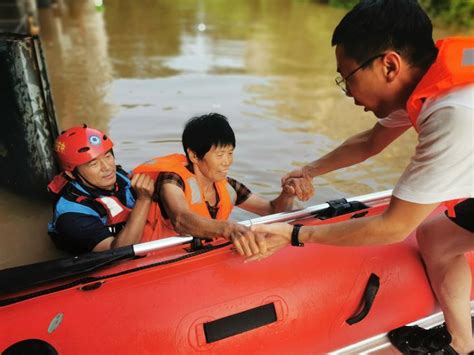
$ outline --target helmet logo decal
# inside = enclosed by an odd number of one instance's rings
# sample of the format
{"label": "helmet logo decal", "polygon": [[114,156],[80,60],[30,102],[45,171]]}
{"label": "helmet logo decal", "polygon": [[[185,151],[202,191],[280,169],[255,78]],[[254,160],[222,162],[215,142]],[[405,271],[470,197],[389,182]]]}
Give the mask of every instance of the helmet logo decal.
{"label": "helmet logo decal", "polygon": [[99,137],[95,135],[92,135],[89,137],[89,141],[91,145],[100,145],[101,143],[101,141]]}
{"label": "helmet logo decal", "polygon": [[59,153],[63,153],[65,149],[66,146],[64,142],[58,141],[57,141],[55,145],[55,151]]}
{"label": "helmet logo decal", "polygon": [[105,153],[111,150],[114,145],[111,139],[105,136],[105,134],[99,130],[91,128],[76,126],[78,127],[73,127],[60,134],[56,139],[54,147],[56,157],[62,170],[67,171],[72,171],[77,167],[83,164],[87,163],[96,158],[101,154]]}

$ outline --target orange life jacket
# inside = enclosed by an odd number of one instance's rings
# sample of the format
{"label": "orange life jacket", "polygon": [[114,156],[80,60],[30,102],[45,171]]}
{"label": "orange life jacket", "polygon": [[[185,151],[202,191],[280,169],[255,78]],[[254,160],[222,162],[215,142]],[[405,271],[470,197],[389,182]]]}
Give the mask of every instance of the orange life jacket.
{"label": "orange life jacket", "polygon": [[408,100],[406,108],[411,122],[416,128],[416,121],[426,99],[439,97],[453,89],[474,83],[474,37],[452,37],[437,41],[436,45],[438,49],[438,53],[437,58],[418,84]]}
{"label": "orange life jacket", "polygon": [[[426,99],[434,99],[447,93],[453,89],[474,83],[474,37],[452,37],[437,41],[436,45],[438,49],[438,53],[437,58],[418,84],[408,100],[406,106],[409,118],[415,128],[417,120],[423,105]],[[444,202],[448,212],[448,216],[455,217],[454,206],[464,199],[458,199]]]}
{"label": "orange life jacket", "polygon": [[[144,173],[156,180],[161,172],[171,172],[175,173],[181,177],[185,184],[184,191],[185,197],[189,207],[192,211],[203,217],[211,218],[205,200],[202,190],[194,174],[189,171],[186,167],[188,163],[186,156],[179,154],[174,154],[155,158],[140,165],[133,170],[133,173]],[[151,206],[141,241],[144,242],[171,236],[178,235],[175,230],[169,219],[164,218],[157,202],[153,202]],[[214,183],[219,198],[217,218],[217,220],[226,220],[229,216],[235,203],[236,197],[236,193],[233,187],[225,179]]]}

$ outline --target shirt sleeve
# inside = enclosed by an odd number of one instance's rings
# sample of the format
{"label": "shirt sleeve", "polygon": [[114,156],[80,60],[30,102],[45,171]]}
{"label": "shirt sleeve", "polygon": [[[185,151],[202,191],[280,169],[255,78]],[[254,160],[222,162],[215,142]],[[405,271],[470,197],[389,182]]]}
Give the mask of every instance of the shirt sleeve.
{"label": "shirt sleeve", "polygon": [[185,185],[183,179],[177,174],[173,172],[161,172],[158,177],[155,184],[154,201],[156,202],[161,201],[159,197],[161,192],[161,189],[164,184],[171,184],[175,185],[179,187],[184,191],[185,189]]}
{"label": "shirt sleeve", "polygon": [[388,116],[387,117],[378,119],[378,122],[383,126],[387,128],[392,128],[410,126],[412,125],[407,113],[406,110],[399,110],[392,113]]}
{"label": "shirt sleeve", "polygon": [[164,184],[172,184],[179,187],[184,191],[185,189],[185,185],[183,179],[177,174],[173,172],[161,172],[158,177],[155,184],[155,190],[154,194],[153,201],[158,203],[161,212],[164,219],[168,219],[169,218],[167,214],[166,209],[160,197],[161,189]]}
{"label": "shirt sleeve", "polygon": [[163,185],[163,184],[168,183],[175,185],[179,187],[184,191],[185,187],[185,185],[183,179],[177,174],[173,172],[161,172],[158,177],[156,181],[155,187],[156,191],[159,191]]}
{"label": "shirt sleeve", "polygon": [[96,245],[106,238],[113,236],[112,232],[106,227],[98,217],[87,215],[80,213],[64,213],[56,220],[56,229],[58,233],[56,240],[61,248],[75,254],[83,253],[92,251]]}
{"label": "shirt sleeve", "polygon": [[243,184],[230,177],[226,177],[229,184],[233,187],[236,192],[236,196],[237,195],[235,204],[236,206],[244,202],[250,197],[251,193],[250,189],[249,189]]}
{"label": "shirt sleeve", "polygon": [[407,201],[423,204],[435,203],[458,198],[473,197],[474,186],[474,169],[473,110],[467,107],[459,106],[447,106],[433,112],[430,116],[421,123],[419,133],[419,139],[414,156],[399,180],[393,192],[394,196]]}

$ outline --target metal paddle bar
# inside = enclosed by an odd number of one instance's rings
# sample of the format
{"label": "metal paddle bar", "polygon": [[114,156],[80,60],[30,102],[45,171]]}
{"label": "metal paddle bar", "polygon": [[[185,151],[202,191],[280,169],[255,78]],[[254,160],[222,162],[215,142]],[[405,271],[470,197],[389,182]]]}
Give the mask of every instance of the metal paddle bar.
{"label": "metal paddle bar", "polygon": [[[263,224],[279,222],[288,222],[309,217],[330,207],[330,203],[323,203],[321,204],[315,205],[299,210],[288,212],[283,212],[240,222],[238,223],[248,226],[259,224]],[[353,202],[357,201],[369,205],[390,198],[392,194],[392,190],[387,190],[379,192],[348,198],[347,197],[347,202]]]}
{"label": "metal paddle bar", "polygon": [[145,255],[150,252],[169,248],[183,244],[189,243],[193,240],[193,236],[173,236],[175,237],[170,237],[158,240],[133,245],[133,250],[135,255]]}
{"label": "metal paddle bar", "polygon": [[[309,217],[330,207],[330,203],[324,203],[315,205],[299,210],[287,212],[283,212],[261,217],[251,219],[238,222],[240,224],[247,226],[270,223],[283,222],[288,222]],[[175,236],[149,242],[134,245],[133,248],[136,255],[144,255],[149,252],[169,248],[183,244],[189,243],[193,240],[193,236]],[[374,193],[348,198],[347,197],[347,202],[353,202],[357,201],[369,205],[390,198],[393,190],[386,190]]]}

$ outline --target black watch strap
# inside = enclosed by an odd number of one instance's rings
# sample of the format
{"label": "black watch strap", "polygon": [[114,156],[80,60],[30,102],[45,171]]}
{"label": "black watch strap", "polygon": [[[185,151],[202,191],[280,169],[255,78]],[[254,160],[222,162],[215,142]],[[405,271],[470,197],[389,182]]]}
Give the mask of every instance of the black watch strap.
{"label": "black watch strap", "polygon": [[297,224],[293,225],[293,228],[291,236],[291,245],[294,246],[299,247],[303,247],[304,245],[304,243],[300,242],[299,239],[299,234],[300,228],[304,225],[300,224]]}

